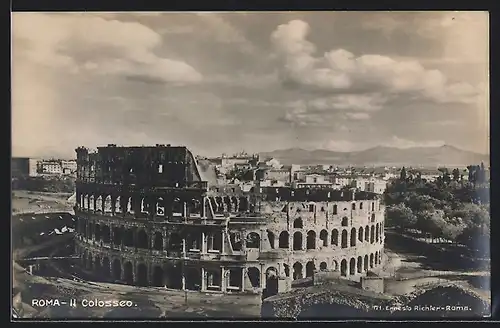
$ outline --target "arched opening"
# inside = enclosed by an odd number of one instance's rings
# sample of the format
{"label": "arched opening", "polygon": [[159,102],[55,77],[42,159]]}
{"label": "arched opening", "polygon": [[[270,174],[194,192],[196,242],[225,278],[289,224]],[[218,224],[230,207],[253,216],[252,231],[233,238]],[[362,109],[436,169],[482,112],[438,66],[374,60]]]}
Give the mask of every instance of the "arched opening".
{"label": "arched opening", "polygon": [[116,282],[117,281],[121,280],[121,264],[119,259],[115,259],[113,262],[112,267],[113,278]]}
{"label": "arched opening", "polygon": [[346,277],[347,275],[347,262],[344,258],[341,262],[341,276],[342,276]]}
{"label": "arched opening", "polygon": [[252,249],[259,249],[260,247],[260,238],[259,234],[255,233],[256,232],[252,232],[247,235],[246,246],[247,248]]}
{"label": "arched opening", "polygon": [[325,229],[321,230],[320,235],[320,240],[322,241],[322,245],[323,247],[327,247],[328,245],[328,233]]}
{"label": "arched opening", "polygon": [[298,231],[294,233],[293,238],[293,250],[301,250],[303,249],[302,242],[303,242],[302,233]]}
{"label": "arched opening", "polygon": [[351,207],[352,205],[352,210],[356,210],[356,203],[352,203],[352,204]]}
{"label": "arched opening", "polygon": [[174,265],[167,268],[165,278],[165,283],[168,288],[175,289],[182,289],[182,269],[180,263],[175,263]]}
{"label": "arched opening", "polygon": [[366,256],[365,254],[363,263],[364,265],[364,270],[365,272],[368,271],[369,259],[367,254]]}
{"label": "arched opening", "polygon": [[105,225],[103,225],[101,231],[101,237],[103,242],[106,243],[110,243],[111,241],[111,235],[109,226]]}
{"label": "arched opening", "polygon": [[[186,246],[187,250],[199,250],[201,247],[201,234],[199,233],[193,233],[195,232],[188,234],[186,237]],[[237,246],[235,242],[234,237],[234,232],[233,234],[233,238],[231,241],[233,248],[234,251],[238,250],[236,246]],[[240,244],[242,240],[238,240]],[[241,247],[241,244],[240,245],[237,245]]]}
{"label": "arched opening", "polygon": [[376,243],[377,242],[379,241],[379,225],[377,222],[376,226],[375,239]]}
{"label": "arched opening", "polygon": [[339,230],[336,229],[332,230],[331,240],[331,244],[337,246],[338,246],[338,231]]}
{"label": "arched opening", "polygon": [[104,278],[108,278],[110,275],[110,261],[108,257],[103,257],[102,262],[101,270],[101,274]]}
{"label": "arched opening", "polygon": [[320,265],[320,271],[326,271],[327,269],[327,263],[325,262],[321,262]]}
{"label": "arched opening", "polygon": [[346,230],[345,229],[342,231],[341,240],[341,247],[343,248],[347,248],[348,244],[348,239],[347,234],[348,234]]}
{"label": "arched opening", "polygon": [[101,229],[100,224],[95,224],[94,227],[94,238],[96,242],[97,240],[97,242],[101,240]]}
{"label": "arched opening", "polygon": [[315,265],[313,261],[308,261],[306,265],[306,277],[312,277],[314,274],[315,269]]}
{"label": "arched opening", "polygon": [[341,226],[348,226],[348,219],[347,217],[343,217],[341,222]]}
{"label": "arched opening", "polygon": [[146,266],[144,263],[140,263],[137,267],[137,279],[136,279],[138,287],[139,286],[147,286],[148,284],[148,271]]}
{"label": "arched opening", "polygon": [[161,232],[155,232],[154,237],[154,243],[153,248],[156,250],[161,251],[163,248],[163,237]]}
{"label": "arched opening", "polygon": [[378,259],[379,261],[378,252],[379,251],[375,252],[374,261],[376,263],[374,263],[376,267],[378,264]]}
{"label": "arched opening", "polygon": [[132,229],[126,229],[124,235],[124,239],[123,241],[125,246],[129,247],[133,247],[134,245],[134,233]]}
{"label": "arched opening", "polygon": [[288,277],[290,276],[290,269],[289,265],[285,264],[283,264],[285,276]]}
{"label": "arched opening", "polygon": [[371,222],[375,222],[375,214],[372,214],[371,217]]}
{"label": "arched opening", "polygon": [[374,254],[372,254],[374,253],[370,254],[370,268],[371,270],[374,266]]}
{"label": "arched opening", "polygon": [[96,199],[95,207],[95,211],[98,212],[102,212],[102,210],[103,204],[102,197],[100,194]]}
{"label": "arched opening", "polygon": [[101,261],[100,257],[97,255],[94,260],[94,269],[97,274],[99,274],[101,271],[102,270],[100,261]]}
{"label": "arched opening", "polygon": [[303,267],[301,263],[300,262],[296,262],[293,266],[293,279],[295,280],[302,279],[303,277]]}
{"label": "arched opening", "polygon": [[115,200],[115,205],[114,209],[115,213],[121,213],[122,211],[121,197],[119,195]]}
{"label": "arched opening", "polygon": [[133,266],[131,262],[126,262],[124,265],[124,279],[126,283],[132,285],[134,281],[133,270]]}
{"label": "arched opening", "polygon": [[294,220],[293,224],[293,228],[302,229],[303,227],[303,223],[301,218],[298,218]]}
{"label": "arched opening", "polygon": [[232,207],[231,198],[229,197],[224,197],[225,209],[228,212],[232,212]]}
{"label": "arched opening", "polygon": [[239,210],[242,212],[248,211],[248,202],[246,198],[244,197],[240,197],[239,200]]}
{"label": "arched opening", "polygon": [[95,204],[94,195],[91,195],[89,198],[89,209],[93,211],[95,210]]}
{"label": "arched opening", "polygon": [[156,205],[156,215],[161,217],[165,215],[165,203],[163,198],[161,197],[160,196],[157,200]]}
{"label": "arched opening", "polygon": [[349,274],[351,275],[355,275],[356,273],[356,260],[353,258],[351,258],[350,261]]}
{"label": "arched opening", "polygon": [[149,249],[149,239],[147,234],[143,229],[139,229],[137,233],[137,248],[145,249]]}
{"label": "arched opening", "polygon": [[362,273],[363,269],[363,262],[362,262],[363,260],[361,256],[359,256],[357,260],[357,271],[358,273]]}
{"label": "arched opening", "polygon": [[368,224],[365,228],[365,241],[368,242],[369,240],[369,228]]}
{"label": "arched opening", "polygon": [[370,243],[373,244],[375,239],[375,230],[373,224],[370,228]]}
{"label": "arched opening", "polygon": [[210,289],[220,289],[221,283],[221,275],[220,270],[207,270],[207,288]]}
{"label": "arched opening", "polygon": [[168,250],[175,251],[182,251],[182,240],[179,234],[175,233],[171,233],[169,237],[168,244]]}
{"label": "arched opening", "polygon": [[312,249],[316,249],[316,235],[315,231],[311,230],[307,232],[307,248],[308,250]]}
{"label": "arched opening", "polygon": [[242,243],[241,232],[237,231],[238,232],[230,232],[230,239],[233,251],[241,251],[242,247]]}
{"label": "arched opening", "polygon": [[258,268],[254,267],[251,267],[247,269],[247,274],[253,288],[259,288],[260,286],[260,279],[261,279],[260,275],[260,271]]}
{"label": "arched opening", "polygon": [[123,236],[123,231],[124,231],[123,227],[113,227],[113,241],[114,245],[119,246],[121,245],[121,243]]}
{"label": "arched opening", "polygon": [[267,230],[267,234],[269,242],[271,248],[274,249],[275,247],[275,236],[273,232],[269,230]]}
{"label": "arched opening", "polygon": [[359,242],[363,242],[364,236],[364,232],[363,227],[360,227],[358,231],[358,238]]}
{"label": "arched opening", "polygon": [[111,196],[109,195],[105,197],[104,202],[104,213],[112,213],[112,203]]}
{"label": "arched opening", "polygon": [[201,273],[199,269],[191,267],[193,268],[188,268],[186,271],[186,289],[191,290],[196,290],[196,291],[201,289]]}
{"label": "arched opening", "polygon": [[333,260],[332,263],[332,267],[333,271],[337,271],[339,270],[338,263],[336,260]]}
{"label": "arched opening", "polygon": [[350,245],[351,247],[355,247],[356,245],[356,237],[357,239],[356,229],[354,228],[351,229],[350,240]]}
{"label": "arched opening", "polygon": [[289,249],[289,233],[286,231],[282,231],[279,236],[279,248]]}
{"label": "arched opening", "polygon": [[164,285],[164,274],[163,269],[159,266],[155,266],[153,270],[153,286],[159,287],[163,287]]}
{"label": "arched opening", "polygon": [[338,206],[337,205],[333,205],[333,213],[334,215],[338,214]]}
{"label": "arched opening", "polygon": [[263,292],[263,298],[278,294],[278,278],[277,271],[275,268],[271,267],[266,270],[266,286],[264,291]]}

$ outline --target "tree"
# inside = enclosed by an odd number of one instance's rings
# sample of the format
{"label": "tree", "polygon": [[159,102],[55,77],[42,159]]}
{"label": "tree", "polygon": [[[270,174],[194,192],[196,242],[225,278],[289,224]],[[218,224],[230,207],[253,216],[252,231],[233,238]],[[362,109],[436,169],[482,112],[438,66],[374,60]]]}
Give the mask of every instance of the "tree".
{"label": "tree", "polygon": [[394,226],[399,230],[406,230],[414,228],[417,222],[417,219],[412,210],[403,203],[399,204],[390,206],[386,209],[387,217],[387,221],[388,225]]}
{"label": "tree", "polygon": [[457,242],[459,237],[463,232],[467,226],[466,225],[461,218],[450,218],[450,220],[449,218],[444,226],[443,224],[442,231],[443,237],[455,243]]}
{"label": "tree", "polygon": [[460,179],[460,172],[458,168],[456,168],[452,171],[453,181],[459,181]]}
{"label": "tree", "polygon": [[404,166],[401,170],[400,175],[400,180],[402,181],[406,181],[407,177],[406,170]]}

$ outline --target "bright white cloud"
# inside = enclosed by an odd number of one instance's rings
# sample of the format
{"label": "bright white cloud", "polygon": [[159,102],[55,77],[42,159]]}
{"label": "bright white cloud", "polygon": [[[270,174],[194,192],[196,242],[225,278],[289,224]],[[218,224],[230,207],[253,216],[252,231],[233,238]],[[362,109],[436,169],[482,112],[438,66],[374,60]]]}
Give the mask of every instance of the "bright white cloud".
{"label": "bright white cloud", "polygon": [[312,43],[306,40],[310,29],[307,23],[299,20],[295,20],[279,26],[271,35],[271,39],[277,51],[284,61],[283,74],[285,79],[300,85],[312,88],[342,92],[349,90],[361,93],[371,91],[383,92],[388,95],[393,94],[408,94],[425,98],[442,103],[449,102],[476,102],[477,92],[476,88],[466,83],[452,83],[438,70],[425,69],[417,60],[397,60],[383,55],[369,54],[358,56],[344,49],[339,49],[328,51],[321,57],[314,57],[315,47]]}
{"label": "bright white cloud", "polygon": [[33,62],[53,67],[69,68],[75,72],[84,70],[102,74],[122,74],[132,76],[144,76],[166,82],[196,82],[202,79],[201,74],[185,62],[160,57],[153,52],[162,42],[161,35],[140,23],[109,20],[90,14],[66,14],[16,13],[13,17],[13,41],[16,53]]}

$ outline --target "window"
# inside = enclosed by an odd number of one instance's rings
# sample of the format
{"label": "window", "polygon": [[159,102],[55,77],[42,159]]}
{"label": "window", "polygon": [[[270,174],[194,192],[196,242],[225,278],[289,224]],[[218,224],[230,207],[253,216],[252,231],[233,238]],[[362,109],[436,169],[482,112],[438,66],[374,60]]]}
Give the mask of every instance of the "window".
{"label": "window", "polygon": [[163,173],[163,166],[164,165],[160,164],[158,166],[158,173]]}
{"label": "window", "polygon": [[317,183],[317,178],[313,178],[313,183]]}
{"label": "window", "polygon": [[359,208],[362,209],[363,209],[363,204],[361,201]]}
{"label": "window", "polygon": [[309,212],[314,212],[315,210],[315,205],[313,204],[309,204]]}

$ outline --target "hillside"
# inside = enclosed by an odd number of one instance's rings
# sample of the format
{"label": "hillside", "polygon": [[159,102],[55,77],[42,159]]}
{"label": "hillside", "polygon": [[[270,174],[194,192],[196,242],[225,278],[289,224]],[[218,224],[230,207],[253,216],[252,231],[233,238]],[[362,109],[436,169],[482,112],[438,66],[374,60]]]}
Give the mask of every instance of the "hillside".
{"label": "hillside", "polygon": [[482,162],[489,163],[489,155],[480,154],[460,149],[453,146],[445,145],[440,147],[429,147],[407,148],[403,149],[391,147],[384,147],[380,146],[361,151],[349,152],[340,152],[325,150],[308,150],[296,148],[261,153],[261,157],[272,157],[278,159],[281,163],[286,165],[297,164],[307,165],[316,164],[327,164],[343,166],[345,165],[362,166],[396,166],[407,165],[416,166],[418,165],[431,167],[440,166],[465,166]]}

